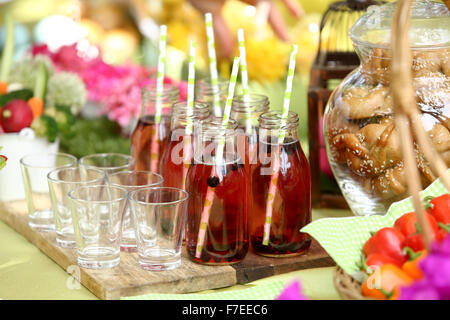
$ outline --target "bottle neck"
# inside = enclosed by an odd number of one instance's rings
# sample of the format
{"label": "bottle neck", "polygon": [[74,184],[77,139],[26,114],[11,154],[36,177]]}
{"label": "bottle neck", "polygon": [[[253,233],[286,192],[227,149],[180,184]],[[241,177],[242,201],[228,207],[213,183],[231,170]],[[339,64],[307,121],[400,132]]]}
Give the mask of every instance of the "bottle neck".
{"label": "bottle neck", "polygon": [[[215,116],[221,116],[223,113],[223,109],[224,109],[228,91],[228,81],[218,79],[217,86],[213,86],[210,79],[203,79],[198,81],[195,88],[196,94],[196,100],[206,103],[210,106],[212,111]],[[215,99],[218,101],[215,103]],[[214,105],[217,104],[217,106]]]}
{"label": "bottle neck", "polygon": [[267,96],[256,94],[250,94],[247,100],[243,95],[234,96],[233,100],[231,112],[231,118],[237,121],[238,127],[243,128],[247,128],[249,125],[253,128],[260,126],[258,120],[260,115],[264,113],[269,111],[269,100]]}
{"label": "bottle neck", "polygon": [[193,124],[193,127],[196,122],[206,120],[210,115],[210,108],[208,104],[200,102],[194,102],[194,106],[191,108],[189,108],[186,101],[176,103],[172,105],[171,121],[171,130],[175,130],[177,128],[186,128],[188,124]]}
{"label": "bottle neck", "polygon": [[[156,112],[156,110],[158,99],[156,88],[156,84],[151,84],[147,85],[142,88],[142,102],[141,117],[143,116],[154,115]],[[165,84],[164,85],[162,94],[160,98],[161,108],[162,113],[165,114],[170,115],[172,105],[179,101],[179,90],[176,86]]]}
{"label": "bottle neck", "polygon": [[222,79],[218,79],[217,86],[213,86],[210,79],[208,78],[206,79],[202,79],[198,81],[195,88],[196,94],[196,100],[204,102],[212,102],[214,95],[218,95],[222,99],[226,99],[228,88],[228,81]]}
{"label": "bottle neck", "polygon": [[[297,113],[290,111],[286,119],[282,120],[282,115],[280,111],[270,111],[262,114],[259,118],[259,137],[260,141],[271,144],[290,143],[298,141],[298,130],[299,118]],[[280,138],[284,139],[281,142]]]}
{"label": "bottle neck", "polygon": [[239,160],[237,144],[237,123],[231,118],[227,126],[222,125],[221,119],[212,117],[210,119],[198,122],[198,129],[194,132],[195,140],[195,150],[194,157],[197,163],[202,163],[212,165],[214,164],[233,163]]}

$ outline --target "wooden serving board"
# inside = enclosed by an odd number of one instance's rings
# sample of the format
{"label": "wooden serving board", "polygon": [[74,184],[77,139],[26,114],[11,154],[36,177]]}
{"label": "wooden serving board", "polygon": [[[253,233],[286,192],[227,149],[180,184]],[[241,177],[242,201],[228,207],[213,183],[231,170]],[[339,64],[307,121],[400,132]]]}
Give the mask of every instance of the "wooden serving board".
{"label": "wooden serving board", "polygon": [[[198,264],[189,260],[183,247],[182,261],[181,266],[175,270],[154,272],[144,270],[139,267],[137,253],[121,253],[121,261],[119,266],[111,269],[97,270],[79,268],[79,280],[83,285],[100,299],[118,299],[125,296],[133,296],[151,293],[185,293],[225,287],[237,284],[244,284],[258,279],[301,269],[331,266],[335,265],[333,261],[314,239],[310,250],[303,255],[297,257],[278,259],[259,256],[250,251],[242,262],[229,266],[207,266]],[[77,264],[76,249],[67,249],[57,246],[54,233],[40,233],[32,230],[28,225],[28,216],[25,201],[17,201],[13,202],[0,202],[0,218],[10,226],[26,238],[65,270],[72,273]]]}

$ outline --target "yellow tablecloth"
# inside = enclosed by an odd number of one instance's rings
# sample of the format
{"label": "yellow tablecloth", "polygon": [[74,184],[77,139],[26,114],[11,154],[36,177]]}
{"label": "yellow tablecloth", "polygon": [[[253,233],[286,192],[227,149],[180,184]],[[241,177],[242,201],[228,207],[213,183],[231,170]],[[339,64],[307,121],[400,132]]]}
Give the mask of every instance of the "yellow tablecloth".
{"label": "yellow tablecloth", "polygon": [[[0,221],[0,299],[98,299],[83,286],[77,289],[71,289],[72,285],[67,286],[67,283],[72,284],[72,280],[66,272],[27,240],[4,223]],[[314,269],[302,270],[263,279],[244,285],[238,285],[213,291],[236,290],[275,280],[285,280],[288,282],[298,278],[301,282],[305,293],[310,299],[338,299],[339,297],[333,285],[332,278],[334,268],[318,268]],[[342,210],[321,209],[313,211],[313,219],[328,217],[350,216],[350,211]]]}

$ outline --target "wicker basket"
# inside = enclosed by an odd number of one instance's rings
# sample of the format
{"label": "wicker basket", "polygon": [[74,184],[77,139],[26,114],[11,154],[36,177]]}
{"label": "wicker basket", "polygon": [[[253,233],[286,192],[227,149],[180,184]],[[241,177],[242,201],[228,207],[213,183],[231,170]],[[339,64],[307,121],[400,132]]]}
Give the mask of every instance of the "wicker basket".
{"label": "wicker basket", "polygon": [[373,300],[363,296],[361,292],[361,284],[354,279],[349,275],[340,267],[336,267],[334,275],[334,285],[340,297],[344,300]]}

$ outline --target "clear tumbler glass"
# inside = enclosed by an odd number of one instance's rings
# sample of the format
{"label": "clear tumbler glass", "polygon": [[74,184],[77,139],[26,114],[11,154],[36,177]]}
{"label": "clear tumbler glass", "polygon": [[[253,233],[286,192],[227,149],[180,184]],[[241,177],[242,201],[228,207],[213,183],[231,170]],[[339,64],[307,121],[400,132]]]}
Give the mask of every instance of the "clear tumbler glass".
{"label": "clear tumbler glass", "polygon": [[56,241],[60,247],[71,248],[76,247],[76,243],[69,197],[68,198],[68,193],[80,186],[97,185],[105,184],[105,175],[103,171],[96,169],[88,169],[83,171],[76,167],[72,167],[68,168],[62,168],[51,171],[47,176],[53,210],[55,217]]}
{"label": "clear tumbler glass", "polygon": [[134,191],[129,194],[129,198],[135,223],[137,245],[140,267],[146,270],[170,270],[176,268],[181,265],[181,250],[183,238],[183,234],[187,210],[187,204],[188,194],[183,190],[175,188],[163,187],[157,187],[155,188],[144,188]]}
{"label": "clear tumbler glass", "polygon": [[[129,192],[145,187],[155,187],[162,186],[164,180],[162,176],[158,174],[147,171],[121,171],[107,176],[108,184],[110,185],[124,188]],[[136,252],[136,239],[133,218],[128,200],[123,213],[121,240],[121,250],[128,252]]]}
{"label": "clear tumbler glass", "polygon": [[55,230],[55,219],[52,207],[47,180],[47,174],[54,169],[62,167],[73,167],[77,165],[77,159],[72,155],[60,153],[39,153],[23,156],[20,161],[23,180],[29,215],[29,226],[36,231],[45,232],[50,232]]}
{"label": "clear tumbler glass", "polygon": [[123,171],[133,170],[135,165],[135,160],[132,156],[123,154],[115,153],[102,153],[100,154],[93,154],[82,157],[79,164],[82,169],[93,168],[103,170],[107,174],[111,174],[116,172]]}
{"label": "clear tumbler glass", "polygon": [[71,200],[72,216],[78,251],[78,264],[82,267],[86,268],[99,269],[111,268],[117,266],[120,262],[120,237],[122,214],[126,205],[127,193],[126,189],[105,185],[99,185],[95,186],[82,186],[68,193]]}

